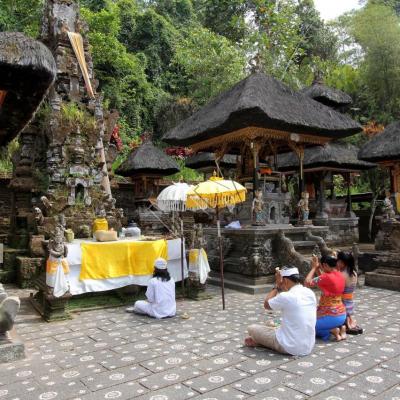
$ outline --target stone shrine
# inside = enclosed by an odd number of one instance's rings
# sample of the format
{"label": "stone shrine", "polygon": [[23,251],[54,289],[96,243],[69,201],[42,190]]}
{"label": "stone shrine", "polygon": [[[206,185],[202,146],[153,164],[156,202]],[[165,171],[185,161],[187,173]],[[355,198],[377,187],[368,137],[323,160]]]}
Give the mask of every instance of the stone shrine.
{"label": "stone shrine", "polygon": [[[106,158],[113,126],[116,118],[103,111],[101,94],[95,92],[99,83],[94,79],[92,60],[86,35],[87,29],[79,15],[79,7],[76,1],[69,0],[46,0],[40,39],[49,48],[55,59],[57,70],[57,75],[45,101],[33,121],[20,135],[20,149],[14,160],[14,174],[10,184],[12,191],[12,203],[11,232],[7,252],[15,250],[9,260],[17,269],[17,281],[21,287],[32,287],[39,275],[43,276],[46,253],[46,243],[57,224],[57,217],[61,212],[65,217],[65,228],[71,229],[76,237],[91,237],[90,229],[97,210],[102,207],[106,209],[109,226],[117,228],[119,223],[110,187],[107,162],[113,161]],[[40,279],[40,293],[44,293],[44,280]]]}

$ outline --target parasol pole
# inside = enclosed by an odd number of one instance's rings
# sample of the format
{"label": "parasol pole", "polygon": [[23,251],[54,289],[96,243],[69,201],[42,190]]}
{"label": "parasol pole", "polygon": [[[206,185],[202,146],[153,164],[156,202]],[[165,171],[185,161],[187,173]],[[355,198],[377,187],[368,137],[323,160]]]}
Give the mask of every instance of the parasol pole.
{"label": "parasol pole", "polygon": [[181,277],[182,279],[181,283],[182,289],[182,295],[184,298],[185,293],[184,274],[184,236],[183,221],[182,216],[180,220],[181,246]]}
{"label": "parasol pole", "polygon": [[216,207],[217,225],[217,230],[219,245],[219,253],[220,273],[221,287],[222,303],[222,307],[224,311],[225,309],[225,300],[224,285],[224,281],[223,260],[223,245],[222,240],[220,223],[219,216],[219,210],[218,203]]}

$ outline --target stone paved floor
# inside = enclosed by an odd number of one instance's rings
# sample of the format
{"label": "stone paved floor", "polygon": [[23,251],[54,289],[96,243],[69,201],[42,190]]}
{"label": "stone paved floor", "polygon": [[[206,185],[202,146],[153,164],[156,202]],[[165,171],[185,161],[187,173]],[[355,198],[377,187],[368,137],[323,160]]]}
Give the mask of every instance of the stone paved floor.
{"label": "stone paved floor", "polygon": [[[262,309],[262,297],[227,291],[227,311],[222,311],[219,296],[203,302],[184,301],[178,303],[178,313],[188,312],[192,318],[184,320],[179,317],[159,321],[125,313],[123,308],[117,308],[83,312],[69,321],[49,324],[41,321],[25,301],[18,319],[17,330],[25,342],[28,356],[26,360],[0,366],[0,399],[39,400],[100,399],[176,400],[193,399],[224,400],[247,399],[262,400],[306,399],[347,400],[368,399],[385,400],[400,399],[400,293],[364,287],[358,291],[357,313],[359,322],[365,329],[365,335],[349,337],[345,342],[317,343],[313,354],[303,358],[285,357],[261,348],[249,349],[242,346],[246,326],[252,323],[265,321],[273,317]],[[19,291],[19,295],[28,293]]]}

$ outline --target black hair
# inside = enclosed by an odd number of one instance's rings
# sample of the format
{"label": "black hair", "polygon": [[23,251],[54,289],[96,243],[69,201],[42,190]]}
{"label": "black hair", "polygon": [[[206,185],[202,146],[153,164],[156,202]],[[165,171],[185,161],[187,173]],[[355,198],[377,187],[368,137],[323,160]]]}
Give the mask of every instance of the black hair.
{"label": "black hair", "polygon": [[337,256],[337,259],[342,261],[346,266],[347,273],[351,276],[356,275],[355,265],[355,261],[353,256],[351,253],[347,253],[342,251],[340,251]]}
{"label": "black hair", "polygon": [[326,264],[331,268],[335,268],[337,263],[337,259],[335,257],[326,255],[323,255],[320,260],[321,265],[322,264]]}
{"label": "black hair", "polygon": [[159,269],[155,267],[153,275],[153,277],[160,279],[163,281],[169,281],[171,278],[169,273],[167,269]]}

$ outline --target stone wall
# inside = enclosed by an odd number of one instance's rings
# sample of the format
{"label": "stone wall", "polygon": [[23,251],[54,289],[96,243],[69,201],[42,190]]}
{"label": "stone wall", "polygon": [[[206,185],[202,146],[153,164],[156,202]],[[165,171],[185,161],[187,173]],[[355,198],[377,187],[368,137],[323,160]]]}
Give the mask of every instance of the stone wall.
{"label": "stone wall", "polygon": [[330,218],[327,220],[320,220],[314,219],[313,222],[316,226],[324,225],[329,227],[328,233],[326,237],[326,242],[330,245],[338,246],[343,245],[351,245],[359,242],[358,217],[354,218]]}
{"label": "stone wall", "polygon": [[10,227],[11,205],[12,192],[9,186],[11,176],[3,175],[5,176],[0,176],[0,243],[7,244]]}
{"label": "stone wall", "polygon": [[134,183],[113,183],[112,190],[113,196],[116,200],[116,207],[124,209],[124,214],[127,220],[132,220],[135,216],[135,211],[136,209],[135,204],[134,187]]}

